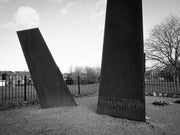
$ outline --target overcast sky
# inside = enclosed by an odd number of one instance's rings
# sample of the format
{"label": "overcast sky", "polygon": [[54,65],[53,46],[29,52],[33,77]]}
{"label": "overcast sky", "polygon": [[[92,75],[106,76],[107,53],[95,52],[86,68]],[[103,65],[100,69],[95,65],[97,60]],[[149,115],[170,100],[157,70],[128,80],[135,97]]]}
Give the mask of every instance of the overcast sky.
{"label": "overcast sky", "polygon": [[[21,70],[28,70],[16,33],[17,30],[28,29],[28,28],[39,27],[42,34],[57,64],[62,72],[67,72],[70,66],[100,66],[101,62],[103,39],[105,16],[106,0],[0,0],[0,70],[10,70],[14,71]],[[179,16],[180,14],[180,0],[143,0],[143,13],[144,35],[145,39],[148,35],[148,31],[151,27],[159,22],[164,18],[172,14]]]}

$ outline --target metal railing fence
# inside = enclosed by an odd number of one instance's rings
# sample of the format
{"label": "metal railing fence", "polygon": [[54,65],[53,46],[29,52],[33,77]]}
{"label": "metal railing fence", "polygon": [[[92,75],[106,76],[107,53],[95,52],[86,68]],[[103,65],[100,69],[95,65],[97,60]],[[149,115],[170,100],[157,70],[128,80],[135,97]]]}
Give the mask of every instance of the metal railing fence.
{"label": "metal railing fence", "polygon": [[[34,87],[33,82],[30,76],[29,76],[23,75],[25,76],[9,76],[5,78],[7,79],[0,80],[0,103],[12,102],[17,101],[26,101],[37,100],[38,98],[36,91]],[[148,93],[152,93],[157,92],[155,93],[179,94],[180,96],[180,74],[165,73],[161,72],[162,73],[145,73],[145,92]],[[87,94],[91,94],[98,93],[99,87],[99,82],[97,81],[93,83],[88,84],[84,83],[82,83],[82,78],[78,76],[77,78],[77,82],[73,84],[69,85],[67,85],[70,91],[73,95]]]}
{"label": "metal railing fence", "polygon": [[161,93],[164,94],[162,93],[173,94],[180,94],[180,75],[179,71],[178,73],[162,72],[156,72],[158,73],[154,72],[156,73],[145,73],[145,89],[147,93],[153,93],[153,92],[157,93]]}
{"label": "metal railing fence", "polygon": [[[0,103],[12,102],[19,101],[26,101],[37,100],[38,98],[36,91],[34,87],[33,82],[30,76],[26,76],[26,75],[24,76],[7,76],[5,80],[0,80]],[[82,95],[86,94],[90,94],[97,93],[99,88],[99,83],[87,84],[81,84],[81,83],[79,75],[77,79],[78,82],[74,84],[70,85],[67,85],[71,93],[71,94],[75,95],[79,94],[78,95],[82,94]]]}

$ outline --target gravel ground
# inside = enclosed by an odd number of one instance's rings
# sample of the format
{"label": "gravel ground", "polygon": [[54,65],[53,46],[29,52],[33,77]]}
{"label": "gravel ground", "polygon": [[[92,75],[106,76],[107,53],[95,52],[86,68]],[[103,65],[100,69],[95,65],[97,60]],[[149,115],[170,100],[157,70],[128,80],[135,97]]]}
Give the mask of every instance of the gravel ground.
{"label": "gravel ground", "polygon": [[180,132],[180,104],[173,104],[166,106],[155,106],[150,103],[157,101],[161,101],[172,102],[179,99],[175,98],[151,97],[146,97],[146,111],[147,115],[150,119],[145,123],[141,122],[137,122],[125,119],[118,118],[114,118],[109,116],[96,114],[97,102],[97,96],[92,96],[88,97],[74,98],[78,104],[78,107],[62,107],[46,109],[40,109],[39,105],[28,106],[19,108],[0,111],[0,135],[178,135]]}

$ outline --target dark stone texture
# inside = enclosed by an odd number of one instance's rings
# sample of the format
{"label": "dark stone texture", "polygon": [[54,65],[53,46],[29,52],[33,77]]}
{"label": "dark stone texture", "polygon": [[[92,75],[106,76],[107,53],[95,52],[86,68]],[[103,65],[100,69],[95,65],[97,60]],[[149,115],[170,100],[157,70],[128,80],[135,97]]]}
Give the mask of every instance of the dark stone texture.
{"label": "dark stone texture", "polygon": [[107,0],[107,6],[105,28],[102,64],[101,75],[100,92],[99,90],[98,107],[97,112],[100,114],[105,114],[110,115],[116,117],[120,117],[140,121],[145,121],[145,104],[144,81],[144,64],[143,41],[143,36],[142,13],[142,0]]}
{"label": "dark stone texture", "polygon": [[40,102],[40,104],[42,108],[47,108],[61,106],[76,106],[76,104],[70,92],[63,79],[63,77],[51,54],[40,32],[38,28],[34,28],[34,29],[25,30],[17,32],[20,43],[30,72],[33,79],[34,83]]}

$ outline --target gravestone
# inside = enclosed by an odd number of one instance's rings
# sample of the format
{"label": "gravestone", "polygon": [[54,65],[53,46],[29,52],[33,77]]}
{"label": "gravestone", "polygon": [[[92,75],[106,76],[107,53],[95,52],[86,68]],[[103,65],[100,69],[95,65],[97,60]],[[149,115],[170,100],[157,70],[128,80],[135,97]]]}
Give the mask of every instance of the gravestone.
{"label": "gravestone", "polygon": [[47,108],[61,106],[76,106],[76,104],[70,92],[63,79],[63,77],[51,54],[40,32],[38,28],[33,28],[35,29],[30,29],[17,32],[18,37],[24,54],[25,58],[35,86],[38,96],[40,102],[41,108]]}
{"label": "gravestone", "polygon": [[102,114],[134,120],[141,121],[145,121],[145,104],[144,81],[144,65],[143,42],[143,36],[142,13],[142,0],[107,0],[106,18],[104,39],[103,50],[102,66],[101,71],[101,79],[98,100],[98,104],[97,113]]}

